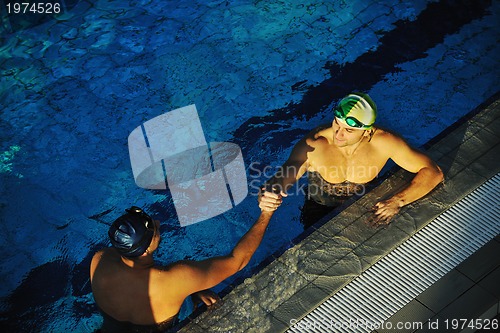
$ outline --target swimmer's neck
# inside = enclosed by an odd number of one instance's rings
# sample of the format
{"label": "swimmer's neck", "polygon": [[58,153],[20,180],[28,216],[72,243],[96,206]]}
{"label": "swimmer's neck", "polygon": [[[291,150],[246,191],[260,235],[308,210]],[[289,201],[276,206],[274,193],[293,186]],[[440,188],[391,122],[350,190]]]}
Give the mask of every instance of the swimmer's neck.
{"label": "swimmer's neck", "polygon": [[344,156],[348,157],[353,155],[364,140],[364,136],[362,136],[359,141],[350,145],[342,147],[337,147]]}
{"label": "swimmer's neck", "polygon": [[133,260],[123,257],[121,257],[122,262],[127,266],[134,269],[149,269],[153,267],[154,266],[154,262],[153,257],[150,253],[140,257]]}

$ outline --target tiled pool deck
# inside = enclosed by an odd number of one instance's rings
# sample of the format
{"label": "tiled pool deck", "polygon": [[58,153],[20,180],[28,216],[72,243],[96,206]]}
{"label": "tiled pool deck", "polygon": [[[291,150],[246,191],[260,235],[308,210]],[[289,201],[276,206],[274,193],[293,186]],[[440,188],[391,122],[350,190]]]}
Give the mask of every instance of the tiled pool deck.
{"label": "tiled pool deck", "polygon": [[[500,152],[500,100],[498,96],[490,103],[482,106],[476,115],[460,124],[430,145],[427,152],[441,167],[445,173],[445,182],[424,198],[403,208],[400,213],[387,228],[370,228],[364,223],[370,215],[370,209],[378,199],[396,191],[408,183],[413,175],[401,170],[386,179],[383,183],[327,222],[319,226],[297,244],[276,258],[262,270],[236,287],[224,297],[220,305],[202,313],[181,329],[180,332],[283,332],[289,328],[291,320],[301,318],[422,228],[444,211],[500,171],[498,159]],[[430,319],[491,318],[499,313],[500,288],[497,282],[500,277],[500,239],[498,236],[409,303],[387,321],[397,322],[426,322]],[[380,329],[377,333],[387,332]],[[397,332],[414,332],[410,330]]]}

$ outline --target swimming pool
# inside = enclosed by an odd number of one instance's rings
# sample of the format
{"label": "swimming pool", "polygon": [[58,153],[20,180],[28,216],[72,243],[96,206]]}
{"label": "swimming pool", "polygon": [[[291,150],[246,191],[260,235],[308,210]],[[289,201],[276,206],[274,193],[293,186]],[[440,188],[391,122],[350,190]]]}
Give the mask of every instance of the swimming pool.
{"label": "swimming pool", "polygon": [[[106,243],[107,226],[131,203],[142,206],[162,222],[163,243],[157,259],[164,263],[185,258],[202,258],[227,252],[258,215],[254,187],[285,160],[295,142],[307,131],[332,119],[327,107],[352,89],[368,91],[380,108],[379,124],[396,130],[418,147],[498,91],[498,2],[480,1],[451,4],[446,1],[378,2],[365,1],[329,3],[289,1],[252,2],[248,1],[120,2],[96,1],[92,7],[84,1],[72,1],[61,17],[44,19],[23,27],[15,25],[17,17],[2,18],[1,79],[2,109],[0,123],[0,211],[2,232],[1,294],[2,324],[14,331],[62,332],[70,330],[88,333],[99,325],[100,318],[95,309],[88,281],[88,265],[92,253]],[[229,141],[241,146],[248,173],[250,194],[238,207],[213,219],[184,228],[179,227],[169,193],[137,189],[131,173],[126,140],[129,133],[141,123],[163,113],[195,102],[208,141]],[[250,264],[239,276],[244,276],[302,232],[299,219],[302,196],[291,196],[275,216],[263,243]]]}

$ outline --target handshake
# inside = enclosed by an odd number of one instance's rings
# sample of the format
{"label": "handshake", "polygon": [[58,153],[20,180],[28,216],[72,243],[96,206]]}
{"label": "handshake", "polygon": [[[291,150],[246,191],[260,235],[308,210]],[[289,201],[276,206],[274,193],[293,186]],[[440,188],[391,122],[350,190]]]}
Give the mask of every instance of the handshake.
{"label": "handshake", "polygon": [[267,184],[262,187],[258,197],[259,207],[262,211],[270,211],[268,212],[274,211],[281,205],[283,197],[287,197],[287,193],[282,190],[282,186],[278,184],[273,185]]}

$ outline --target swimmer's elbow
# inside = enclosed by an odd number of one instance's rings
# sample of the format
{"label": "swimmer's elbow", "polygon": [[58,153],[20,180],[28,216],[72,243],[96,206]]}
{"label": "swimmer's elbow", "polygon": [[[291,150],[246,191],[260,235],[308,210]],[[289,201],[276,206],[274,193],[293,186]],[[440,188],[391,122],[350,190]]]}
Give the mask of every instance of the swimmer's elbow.
{"label": "swimmer's elbow", "polygon": [[425,182],[431,186],[436,186],[444,180],[444,175],[440,167],[436,164],[432,165],[431,165],[424,167],[423,167],[417,172],[422,175],[423,178],[420,179],[426,179],[426,181]]}
{"label": "swimmer's elbow", "polygon": [[433,170],[434,178],[433,176],[435,186],[436,186],[444,180],[444,174],[441,168],[436,164]]}
{"label": "swimmer's elbow", "polygon": [[442,169],[438,167],[438,172],[437,177],[436,177],[438,181],[437,182],[438,184],[444,181],[444,174],[442,170],[440,170]]}
{"label": "swimmer's elbow", "polygon": [[230,256],[233,262],[231,266],[233,267],[234,273],[236,273],[240,271],[247,266],[252,256],[251,254],[235,254],[233,251]]}
{"label": "swimmer's elbow", "polygon": [[249,262],[251,258],[251,257],[247,258],[244,258],[246,259],[242,261],[239,266],[237,271],[239,272],[240,271],[244,268],[246,267]]}

